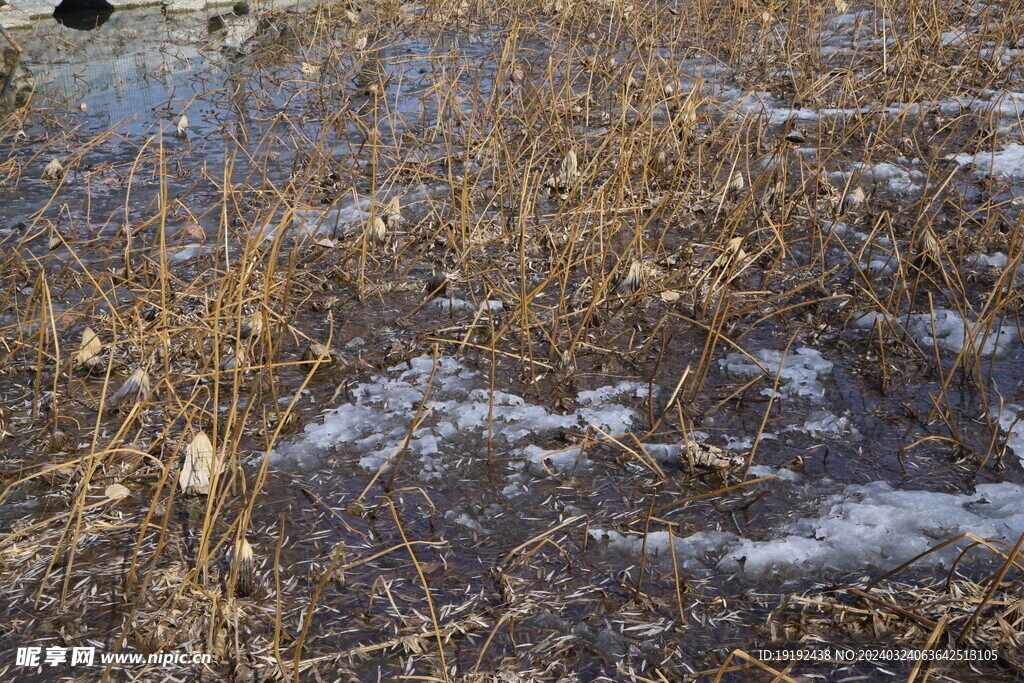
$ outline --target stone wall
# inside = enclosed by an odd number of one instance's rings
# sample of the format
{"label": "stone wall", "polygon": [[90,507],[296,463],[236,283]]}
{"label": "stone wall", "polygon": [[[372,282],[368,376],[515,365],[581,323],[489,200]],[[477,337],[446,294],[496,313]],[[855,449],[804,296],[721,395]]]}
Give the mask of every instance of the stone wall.
{"label": "stone wall", "polygon": [[[160,4],[137,5],[112,11],[99,28],[88,31],[71,30],[52,21],[40,22],[37,17],[52,17],[54,3],[37,3],[26,28],[12,30],[12,34],[25,50],[18,72],[0,106],[0,116],[34,90],[39,95],[76,102],[88,95],[91,114],[102,114],[113,120],[138,120],[141,127],[153,121],[153,111],[138,109],[139,101],[159,102],[187,92],[190,86],[185,75],[208,68],[207,58],[200,51],[200,47],[217,46],[224,50],[240,51],[260,29],[260,18],[268,10],[301,6],[294,0],[257,0],[246,4],[252,11],[234,15],[230,6],[238,1],[221,3],[202,0],[197,12],[175,0],[182,11],[168,14]],[[13,61],[14,52],[0,36],[0,87]],[[211,34],[210,15],[219,16],[219,30]],[[11,14],[0,8],[0,20]]]}
{"label": "stone wall", "polygon": [[[29,28],[35,19],[51,16],[56,6],[60,4],[60,0],[7,0],[8,4],[0,7],[0,25],[8,29]],[[209,7],[230,6],[238,0],[105,0],[115,9],[161,5],[165,6],[169,12],[185,12],[205,9]]]}
{"label": "stone wall", "polygon": [[13,107],[22,104],[30,91],[32,83],[29,71],[22,66],[14,50],[0,37],[0,114]]}

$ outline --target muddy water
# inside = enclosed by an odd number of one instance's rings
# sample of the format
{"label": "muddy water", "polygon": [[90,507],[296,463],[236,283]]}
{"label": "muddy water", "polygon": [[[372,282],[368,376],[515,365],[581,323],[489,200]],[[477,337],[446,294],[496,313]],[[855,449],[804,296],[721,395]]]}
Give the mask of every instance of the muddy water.
{"label": "muddy water", "polygon": [[[460,670],[500,666],[502,657],[536,642],[527,662],[558,662],[583,680],[615,674],[613,662],[668,659],[675,674],[716,665],[729,651],[761,642],[763,621],[783,593],[888,569],[949,536],[967,530],[1013,543],[1023,529],[1014,484],[1024,482],[1016,455],[1008,452],[1003,471],[977,462],[993,439],[987,421],[997,389],[1007,403],[1024,402],[1018,380],[1021,340],[1012,338],[985,360],[987,397],[957,378],[947,384],[945,410],[971,454],[930,443],[900,452],[925,437],[948,436],[932,401],[952,363],[948,351],[937,366],[908,353],[885,360],[888,376],[879,376],[868,329],[842,325],[856,307],[827,301],[812,320],[783,315],[738,338],[764,367],[784,370],[773,395],[774,376],[732,396],[761,369],[724,348],[716,354],[705,390],[688,408],[693,438],[747,455],[760,433],[752,475],[768,478],[733,495],[676,503],[738,480],[716,471],[689,477],[678,451],[679,434],[654,433],[643,443],[667,475],[662,485],[637,455],[639,444],[581,446],[588,436],[646,434],[686,367],[698,366],[706,336],[699,326],[682,324],[644,354],[631,354],[641,343],[618,342],[616,353],[580,352],[573,376],[523,377],[518,362],[447,343],[434,351],[432,339],[460,337],[485,301],[481,288],[456,288],[448,299],[421,307],[420,282],[430,271],[421,263],[392,287],[356,296],[351,286],[332,283],[341,300],[329,316],[305,310],[292,323],[314,339],[328,339],[356,363],[317,374],[296,400],[300,420],[270,450],[258,434],[246,435],[240,456],[251,474],[269,456],[272,472],[253,517],[253,535],[269,603],[278,543],[287,644],[315,587],[328,614],[313,620],[303,656],[323,659],[325,672],[366,644],[388,641],[425,622],[419,573],[403,551],[367,559],[410,538],[422,543],[416,554],[443,623],[462,623],[468,635],[453,647]],[[301,84],[361,75],[269,51],[252,61],[246,41],[259,27],[255,19],[178,16],[120,11],[91,33],[44,21],[22,40],[39,82],[39,109],[23,123],[27,140],[1,143],[22,168],[23,179],[0,187],[0,228],[3,239],[41,257],[50,252],[47,233],[30,231],[34,213],[85,247],[53,250],[47,269],[80,259],[92,268],[124,268],[124,247],[110,247],[122,227],[143,221],[169,201],[175,273],[187,280],[238,252],[220,205],[226,176],[240,195],[231,209],[250,222],[274,224],[280,212],[250,212],[243,196],[266,177],[280,184],[302,176],[314,141],[327,147],[342,169],[365,164],[365,131],[347,123],[324,125],[332,113]],[[485,64],[465,86],[477,98],[492,93],[491,35],[411,40],[382,48],[369,67],[390,78],[384,90],[397,105],[377,121],[378,133],[444,176],[448,156],[465,155],[430,128],[468,103],[439,102],[421,91],[439,53]],[[663,547],[640,572],[640,539],[650,523],[652,549],[664,540],[664,520],[671,522],[686,595],[687,625],[677,630],[674,570]],[[63,501],[40,488],[21,488],[3,502],[4,524],[61,508]],[[392,649],[371,649],[343,662],[365,680],[406,668]],[[401,189],[412,221],[447,187],[437,179]],[[616,325],[641,328],[677,308],[652,296],[638,311],[625,311]],[[217,252],[193,258],[180,228],[193,220],[219,239]],[[49,158],[80,155],[78,164],[60,190],[37,179]],[[194,547],[201,507],[189,504],[172,511],[187,550]],[[346,179],[361,197],[390,197],[397,189],[355,174]],[[305,373],[285,368],[279,377],[282,402],[300,392]],[[25,406],[29,376],[18,375],[3,389],[9,405]],[[522,608],[481,656],[478,649],[496,626],[491,615]],[[81,635],[108,639],[117,617],[89,619]],[[305,208],[360,214],[335,188],[333,198]],[[4,441],[13,463],[31,447],[30,429]],[[399,526],[377,494],[391,475]],[[68,289],[55,304],[67,310],[96,292]],[[792,257],[799,263],[822,257],[809,237]],[[16,310],[7,310],[3,322],[12,335],[26,334]],[[343,264],[295,249],[324,272]],[[865,242],[852,228],[836,238],[853,251]],[[84,550],[79,564],[110,557],[102,546]],[[187,139],[172,133],[182,112],[191,121]],[[142,239],[127,251],[137,261],[153,251]],[[523,544],[540,553],[516,573]],[[945,557],[917,570],[924,577],[949,565]],[[354,567],[319,585],[331,564]],[[823,258],[842,260],[845,252],[833,241]],[[920,490],[944,495],[920,500],[898,494]],[[572,519],[545,547],[541,535]],[[138,293],[115,291],[111,297],[128,304]],[[351,506],[380,472],[359,510]],[[229,512],[242,507],[238,496],[224,500]],[[949,330],[932,340],[956,339]],[[355,107],[371,98],[357,92]],[[510,570],[508,581],[490,570]],[[907,201],[894,191],[887,202]]]}

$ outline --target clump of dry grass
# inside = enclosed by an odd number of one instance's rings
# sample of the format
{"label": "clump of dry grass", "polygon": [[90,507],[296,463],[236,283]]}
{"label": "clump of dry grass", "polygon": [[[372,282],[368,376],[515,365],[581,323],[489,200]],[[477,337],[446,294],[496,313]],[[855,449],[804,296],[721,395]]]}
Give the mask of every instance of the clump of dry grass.
{"label": "clump of dry grass", "polygon": [[[999,467],[1002,451],[985,341],[1017,314],[1016,272],[1022,253],[997,179],[974,180],[942,160],[949,151],[983,155],[1008,138],[999,114],[969,107],[950,117],[948,101],[1012,87],[1020,68],[985,46],[1011,44],[1014,10],[997,14],[892,2],[866,7],[805,2],[751,9],[743,3],[506,3],[439,0],[423,7],[322,5],[300,15],[270,14],[251,57],[232,57],[255,115],[216,132],[229,143],[191,178],[182,165],[197,139],[184,112],[121,160],[92,166],[90,154],[119,138],[117,126],[81,140],[68,106],[36,101],[0,122],[0,190],[16,191],[43,177],[53,196],[4,246],[4,392],[19,399],[1,434],[20,446],[46,434],[45,445],[8,467],[4,499],[50,501],[0,540],[5,594],[52,620],[68,608],[115,615],[116,647],[206,647],[228,672],[294,679],[347,670],[456,680],[563,680],[597,671],[619,680],[675,680],[728,673],[737,657],[783,681],[808,669],[776,669],[712,642],[738,623],[752,634],[758,605],[734,613],[704,580],[640,564],[612,577],[586,546],[587,517],[685,533],[673,517],[700,500],[730,502],[747,492],[758,446],[743,458],[688,436],[695,422],[756,401],[764,380],[724,387],[709,380],[723,351],[746,353],[780,338],[850,347],[885,393],[915,371],[938,376],[917,420],[972,459],[974,475]],[[571,409],[575,385],[595,376],[643,377],[652,387],[637,436],[565,434],[572,449],[613,450],[641,473],[614,480],[629,494],[589,493],[576,478],[551,476],[551,498],[588,511],[523,510],[526,543],[452,545],[449,536],[436,537],[434,493],[402,470],[403,447],[388,477],[349,471],[331,502],[270,467],[269,453],[282,438],[347,396],[360,373],[398,366],[432,347],[489,368],[492,386],[518,381],[558,409]],[[974,645],[1012,643],[1019,620],[1015,587],[997,583],[905,584],[813,597],[820,621],[804,619],[802,635],[768,624],[779,638],[899,637],[909,646],[935,645],[953,625]],[[973,340],[952,358],[911,338],[901,320],[941,306],[974,321]],[[741,93],[768,93],[785,108],[841,111],[780,124],[694,69],[712,62]],[[123,188],[125,212],[108,220],[59,208],[65,193],[95,186]],[[909,195],[893,191],[869,169],[916,158],[924,181]],[[689,476],[669,472],[642,453],[646,437],[684,444]],[[983,288],[966,265],[970,257],[999,247],[1008,258]],[[504,460],[489,439],[485,475],[468,481],[466,495],[489,489]],[[52,138],[34,143],[31,159],[17,152],[29,116],[45,122]],[[883,314],[865,339],[851,343],[846,325],[868,310]],[[442,47],[456,29],[487,38],[470,50]],[[839,25],[858,38],[848,49],[827,49]],[[339,350],[356,335],[370,340],[355,359]],[[682,645],[676,630],[696,626],[709,634]],[[842,238],[837,222],[868,237],[858,244]],[[755,444],[779,404],[769,399]],[[673,387],[666,403],[655,401],[653,385]],[[962,42],[945,42],[944,33],[969,27]],[[740,479],[712,485],[707,469]],[[984,410],[964,410],[961,396],[975,396]],[[889,275],[870,270],[877,259],[893,265]],[[337,612],[359,616],[336,626]]]}

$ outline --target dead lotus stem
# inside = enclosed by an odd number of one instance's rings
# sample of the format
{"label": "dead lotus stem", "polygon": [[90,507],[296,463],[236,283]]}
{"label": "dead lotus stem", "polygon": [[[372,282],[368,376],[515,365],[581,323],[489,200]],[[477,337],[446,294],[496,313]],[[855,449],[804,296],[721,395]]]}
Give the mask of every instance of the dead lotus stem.
{"label": "dead lotus stem", "polygon": [[730,177],[726,187],[726,194],[729,196],[737,196],[746,188],[746,182],[743,173],[739,171],[735,171]]}
{"label": "dead lotus stem", "polygon": [[[687,588],[694,570],[718,593],[716,577],[736,560],[742,573],[757,571],[727,549],[697,559],[709,573],[686,559],[722,510],[759,546],[780,541],[779,508],[806,483],[779,473],[730,485],[739,461],[822,474],[810,453],[841,453],[839,464],[821,460],[839,487],[848,471],[892,481],[877,463],[894,454],[906,473],[927,484],[932,473],[965,490],[994,474],[1011,486],[1021,389],[1014,382],[1020,256],[1015,173],[1002,173],[1018,124],[1006,91],[1019,71],[1013,12],[923,12],[920,3],[681,3],[650,17],[628,3],[476,4],[468,0],[431,6],[424,16],[384,2],[365,15],[351,2],[257,20],[237,83],[250,98],[172,99],[143,115],[152,126],[90,133],[107,113],[90,91],[53,103],[56,82],[0,120],[0,187],[37,207],[5,241],[0,309],[7,348],[0,353],[7,392],[0,411],[0,442],[12,452],[7,493],[70,497],[71,512],[41,522],[37,512],[0,538],[13,619],[26,599],[41,625],[75,612],[99,639],[130,647],[180,649],[197,632],[222,664],[208,675],[292,679],[335,677],[571,678],[578,659],[590,676],[656,681],[765,674],[779,680],[838,675],[836,664],[756,662],[740,641],[724,667],[695,673],[654,617],[699,625],[703,640],[738,631],[746,639],[753,607],[775,602],[768,634],[781,643],[801,632],[839,642],[852,632],[926,650],[950,632],[976,647],[999,645],[999,665],[897,667],[896,674],[982,677],[1024,668],[1014,648],[1019,557],[1004,575],[972,581],[982,548],[1006,563],[1016,539],[984,541],[966,532],[916,558],[922,568],[837,594],[809,575],[792,589],[742,597]],[[838,379],[841,397],[880,378],[878,457],[858,458],[857,437],[813,432],[803,412],[830,409]],[[392,437],[381,468],[358,475],[366,450],[348,409],[378,408],[364,389],[413,379],[422,401],[405,416],[381,408],[381,433]],[[291,499],[263,488],[294,479],[276,457],[323,457],[307,492],[315,506],[288,517]],[[623,558],[630,577],[611,576],[585,521],[595,512],[641,556]],[[837,369],[810,400],[789,380],[790,365],[804,348],[818,349]],[[463,590],[482,527],[503,559],[491,572],[499,602],[488,591]],[[563,426],[532,435],[541,479],[508,436],[520,430],[508,420],[527,409]],[[325,630],[331,614],[359,612],[367,585],[374,624],[388,635],[366,641],[364,625]],[[603,610],[593,588],[610,579],[635,590],[641,609]],[[462,29],[502,33],[469,54],[447,49],[446,32]],[[476,402],[456,449],[441,435],[461,403],[453,391]],[[218,457],[263,458],[257,470],[219,484]],[[470,675],[445,650],[460,633],[488,633],[458,660],[477,663]],[[276,550],[261,578],[257,538],[281,518]],[[664,656],[643,665],[628,634],[648,635]],[[627,427],[582,426],[619,406],[635,418]],[[942,590],[931,590],[928,564],[956,555]],[[436,375],[424,391],[423,344],[440,344]],[[223,15],[215,36],[246,31],[246,17]],[[794,457],[788,435],[829,442]],[[123,590],[110,582],[122,574],[124,538],[134,546]],[[343,505],[385,487],[377,508]],[[500,538],[510,514],[528,542]],[[202,517],[198,547],[177,529]],[[733,452],[711,444],[738,437],[757,443]],[[770,458],[757,446],[770,432],[781,436]],[[842,406],[864,437],[861,405]],[[411,529],[439,532],[448,540],[414,541]],[[244,598],[269,581],[266,606]],[[397,528],[381,527],[383,506],[392,505]],[[428,505],[409,499],[415,478]],[[525,623],[531,647],[516,647]]]}
{"label": "dead lotus stem", "polygon": [[379,216],[375,216],[370,223],[368,230],[368,237],[370,241],[377,244],[381,244],[386,242],[388,237],[387,224],[383,218]]}
{"label": "dead lotus stem", "polygon": [[264,328],[264,317],[261,311],[257,311],[247,316],[246,316],[242,323],[240,330],[240,338],[244,340],[260,336]]}
{"label": "dead lotus stem", "polygon": [[402,221],[401,206],[400,199],[396,196],[391,199],[385,207],[384,216],[384,220],[387,231],[396,231],[400,226]]}

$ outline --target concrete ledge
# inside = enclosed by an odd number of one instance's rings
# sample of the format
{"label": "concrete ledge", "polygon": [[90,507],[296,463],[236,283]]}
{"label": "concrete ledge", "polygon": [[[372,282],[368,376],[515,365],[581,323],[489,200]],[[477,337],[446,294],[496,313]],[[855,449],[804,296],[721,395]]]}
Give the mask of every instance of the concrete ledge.
{"label": "concrete ledge", "polygon": [[[21,29],[31,27],[35,20],[52,16],[55,7],[61,3],[48,0],[8,0],[8,5],[0,7],[0,25],[8,29]],[[238,0],[105,0],[116,10],[152,6],[163,6],[170,12],[187,12],[203,10],[212,7],[232,6]]]}

